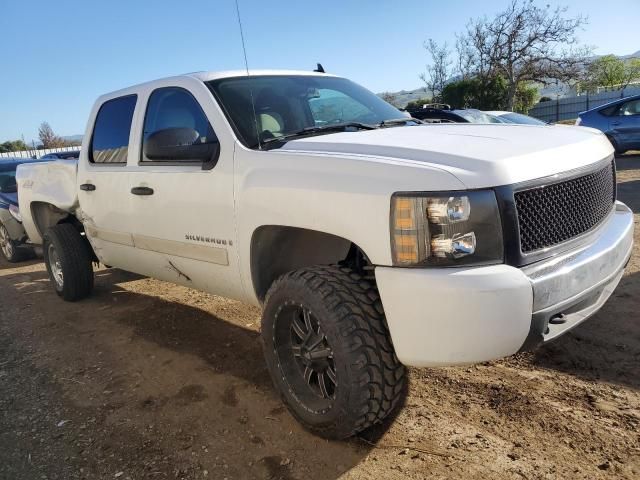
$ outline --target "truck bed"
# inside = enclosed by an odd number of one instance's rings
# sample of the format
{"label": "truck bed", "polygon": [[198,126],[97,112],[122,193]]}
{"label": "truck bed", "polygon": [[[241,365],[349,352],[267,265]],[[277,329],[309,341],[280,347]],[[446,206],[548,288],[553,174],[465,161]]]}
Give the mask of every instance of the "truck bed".
{"label": "truck bed", "polygon": [[31,242],[35,244],[42,244],[42,236],[33,219],[33,204],[37,202],[43,202],[54,206],[61,211],[73,213],[78,206],[78,200],[76,186],[78,160],[57,160],[55,161],[20,165],[17,170],[16,177],[18,188],[18,197],[23,224]]}

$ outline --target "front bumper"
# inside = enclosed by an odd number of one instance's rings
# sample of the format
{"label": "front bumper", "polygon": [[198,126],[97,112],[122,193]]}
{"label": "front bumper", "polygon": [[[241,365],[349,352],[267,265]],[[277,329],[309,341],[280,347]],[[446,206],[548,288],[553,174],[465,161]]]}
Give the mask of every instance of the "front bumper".
{"label": "front bumper", "polygon": [[589,244],[564,254],[520,269],[506,265],[444,269],[413,269],[376,267],[376,277],[394,346],[399,359],[408,366],[437,366],[475,363],[499,358],[553,339],[579,324],[593,314],[604,304],[619,282],[630,256],[633,243],[633,214],[626,205],[617,202],[613,213],[597,231]]}

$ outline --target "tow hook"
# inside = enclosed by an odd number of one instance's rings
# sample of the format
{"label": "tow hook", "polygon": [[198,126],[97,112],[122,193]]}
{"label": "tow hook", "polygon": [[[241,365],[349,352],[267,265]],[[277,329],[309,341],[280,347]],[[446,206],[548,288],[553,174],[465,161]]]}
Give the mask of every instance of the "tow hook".
{"label": "tow hook", "polygon": [[550,324],[555,325],[559,325],[563,324],[567,322],[567,317],[566,319],[565,315],[560,313],[555,315],[550,318],[549,323]]}

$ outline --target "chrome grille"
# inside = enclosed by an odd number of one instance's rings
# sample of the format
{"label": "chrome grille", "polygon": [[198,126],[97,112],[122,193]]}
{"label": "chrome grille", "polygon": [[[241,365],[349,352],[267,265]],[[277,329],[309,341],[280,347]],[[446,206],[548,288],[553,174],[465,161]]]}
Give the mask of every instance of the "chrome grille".
{"label": "chrome grille", "polygon": [[514,194],[518,218],[521,252],[527,253],[559,244],[587,232],[601,222],[612,209],[616,193],[614,164],[612,162],[603,168],[590,174],[548,185],[519,191]]}

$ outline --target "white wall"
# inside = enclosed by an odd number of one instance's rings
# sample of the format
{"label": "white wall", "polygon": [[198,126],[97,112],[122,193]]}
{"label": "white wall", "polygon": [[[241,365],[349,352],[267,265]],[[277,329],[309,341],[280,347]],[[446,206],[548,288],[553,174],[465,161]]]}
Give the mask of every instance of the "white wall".
{"label": "white wall", "polygon": [[34,150],[18,151],[16,152],[0,153],[0,159],[9,157],[28,158],[38,158],[49,153],[62,152],[78,150],[80,149],[80,146],[73,146],[69,147],[63,147],[48,149]]}

